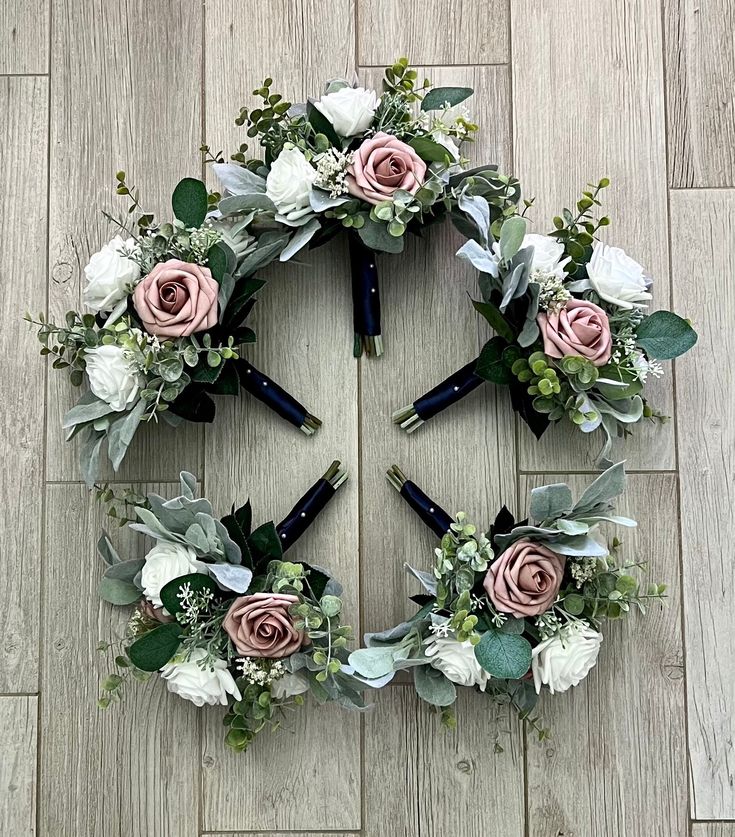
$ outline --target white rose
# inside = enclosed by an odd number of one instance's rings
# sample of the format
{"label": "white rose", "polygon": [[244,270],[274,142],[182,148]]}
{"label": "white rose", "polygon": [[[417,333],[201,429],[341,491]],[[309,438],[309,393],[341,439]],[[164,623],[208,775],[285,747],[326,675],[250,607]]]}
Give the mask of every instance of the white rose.
{"label": "white rose", "polygon": [[587,266],[587,273],[590,285],[601,298],[609,303],[625,309],[631,309],[635,307],[647,307],[645,303],[653,297],[647,290],[650,283],[644,272],[644,268],[621,249],[609,246],[601,242],[596,242],[593,247],[593,255]]}
{"label": "white rose", "polygon": [[532,651],[532,670],[536,692],[540,693],[542,685],[547,685],[551,693],[564,692],[572,686],[578,685],[596,664],[603,636],[584,623],[563,627],[560,632],[540,643]]}
{"label": "white rose", "polygon": [[94,254],[84,269],[84,273],[88,283],[83,292],[83,299],[86,306],[96,312],[104,312],[112,310],[116,304],[128,296],[129,290],[140,278],[140,268],[138,264],[123,253],[136,251],[135,239],[131,238],[125,240],[118,235],[99,251]]}
{"label": "white rose", "polygon": [[310,201],[312,186],[317,176],[316,170],[306,159],[303,153],[298,148],[292,147],[283,149],[272,165],[266,180],[266,193],[276,206],[278,212],[276,219],[288,224],[292,224],[312,212]]}
{"label": "white rose", "polygon": [[121,412],[127,410],[137,401],[142,382],[142,378],[128,358],[124,349],[115,345],[102,345],[95,348],[86,349],[85,357],[86,372],[89,379],[91,391],[99,398],[107,403],[114,411]]}
{"label": "white rose", "polygon": [[156,607],[163,607],[160,595],[161,589],[168,583],[176,578],[194,573],[206,573],[206,568],[204,564],[196,559],[196,553],[189,547],[180,544],[161,541],[149,551],[145,558],[145,563],[141,572],[141,583],[145,597]]}
{"label": "white rose", "polygon": [[308,691],[309,685],[307,681],[301,675],[292,673],[286,673],[281,677],[273,681],[271,685],[271,693],[273,697],[278,700],[283,700],[288,698]]}
{"label": "white rose", "polygon": [[533,254],[531,266],[531,271],[541,273],[545,275],[553,275],[563,279],[566,275],[565,265],[570,261],[569,257],[564,258],[564,246],[553,237],[531,233],[525,235],[521,247],[533,247]]}
{"label": "white rose", "polygon": [[452,637],[436,637],[426,646],[425,655],[431,658],[431,665],[443,673],[450,681],[463,686],[479,686],[481,690],[485,691],[489,675],[478,663],[474,651],[474,647],[469,640],[461,642]]}
{"label": "white rose", "polygon": [[241,694],[224,660],[219,659],[208,662],[203,669],[199,664],[207,655],[205,649],[197,648],[191,654],[187,661],[178,663],[168,663],[159,672],[166,681],[168,690],[181,697],[192,702],[197,706],[210,705],[227,705],[228,701],[227,695],[232,695],[235,700],[241,700]]}
{"label": "white rose", "polygon": [[323,95],[314,105],[329,121],[333,126],[336,133],[342,137],[351,137],[364,133],[370,126],[379,103],[375,90],[360,88],[344,87],[334,92]]}

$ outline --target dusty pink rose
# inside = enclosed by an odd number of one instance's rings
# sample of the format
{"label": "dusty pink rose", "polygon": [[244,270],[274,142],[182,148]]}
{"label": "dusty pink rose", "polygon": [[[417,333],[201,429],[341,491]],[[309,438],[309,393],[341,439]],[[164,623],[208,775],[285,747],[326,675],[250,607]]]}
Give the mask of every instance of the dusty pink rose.
{"label": "dusty pink rose", "polygon": [[209,268],[173,259],[154,265],[152,271],[136,286],[133,296],[134,306],[147,332],[162,337],[183,337],[212,328],[217,322],[218,285],[211,275]]}
{"label": "dusty pink rose", "polygon": [[272,658],[282,658],[296,652],[304,642],[304,633],[295,629],[288,609],[300,600],[294,595],[271,593],[258,593],[235,598],[223,622],[223,627],[233,642],[238,653],[246,656]]}
{"label": "dusty pink rose", "polygon": [[173,621],[173,618],[165,612],[164,608],[160,607],[156,607],[148,600],[144,598],[138,604],[138,611],[144,616],[153,621],[157,621],[163,623],[168,623]]}
{"label": "dusty pink rose", "polygon": [[426,164],[409,145],[384,132],[380,132],[364,142],[355,152],[352,164],[348,167],[347,185],[349,193],[374,205],[391,199],[395,190],[402,189],[413,194],[421,187],[426,171]]}
{"label": "dusty pink rose", "polygon": [[555,312],[539,313],[537,320],[543,340],[544,352],[550,357],[558,359],[567,356],[583,356],[596,366],[601,366],[607,363],[611,354],[611,337],[608,317],[598,305],[581,300],[569,299],[563,308]]}
{"label": "dusty pink rose", "polygon": [[512,544],[490,565],[483,584],[484,589],[498,611],[511,614],[519,618],[541,614],[550,608],[558,593],[565,567],[565,558],[544,546],[522,538]]}

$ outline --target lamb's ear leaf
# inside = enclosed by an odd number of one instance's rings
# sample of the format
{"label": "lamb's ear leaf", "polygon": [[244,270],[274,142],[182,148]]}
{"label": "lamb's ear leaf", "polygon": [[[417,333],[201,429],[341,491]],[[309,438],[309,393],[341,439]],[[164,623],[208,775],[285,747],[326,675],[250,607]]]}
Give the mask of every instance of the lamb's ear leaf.
{"label": "lamb's ear leaf", "polygon": [[132,582],[116,578],[103,577],[100,582],[98,590],[100,598],[114,605],[122,606],[132,604],[140,599],[141,594],[138,589]]}
{"label": "lamb's ear leaf", "polygon": [[433,706],[442,707],[450,706],[455,702],[457,695],[455,686],[443,673],[429,665],[422,665],[414,668],[414,686],[419,697]]}
{"label": "lamb's ear leaf", "polygon": [[182,633],[181,626],[177,623],[173,622],[160,625],[136,640],[128,649],[128,658],[139,670],[151,672],[158,671],[169,662],[178,650]]}
{"label": "lamb's ear leaf", "polygon": [[172,197],[172,206],[175,217],[183,223],[188,228],[199,228],[204,221],[208,211],[207,188],[203,182],[195,178],[184,178],[175,187]]}

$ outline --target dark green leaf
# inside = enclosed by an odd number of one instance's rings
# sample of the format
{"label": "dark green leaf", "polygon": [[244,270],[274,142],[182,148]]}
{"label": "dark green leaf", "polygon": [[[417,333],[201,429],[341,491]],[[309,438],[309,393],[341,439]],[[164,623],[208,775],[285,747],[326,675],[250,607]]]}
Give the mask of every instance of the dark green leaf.
{"label": "dark green leaf", "polygon": [[214,593],[217,589],[216,585],[209,576],[203,573],[193,573],[187,575],[178,577],[167,583],[160,591],[160,597],[164,607],[168,610],[170,614],[174,615],[183,609],[179,595],[183,586],[188,584],[192,592],[196,592],[208,590]]}
{"label": "dark green leaf", "polygon": [[365,224],[358,231],[360,238],[366,246],[374,250],[383,252],[398,253],[402,252],[404,245],[403,236],[392,236],[388,231],[387,225],[383,223],[374,221],[369,217],[365,219]]}
{"label": "dark green leaf", "polygon": [[484,670],[494,677],[502,679],[519,679],[527,673],[531,664],[531,645],[522,635],[489,630],[482,635],[479,643],[475,647],[475,657]]}
{"label": "dark green leaf", "polygon": [[409,144],[423,161],[430,162],[436,162],[443,163],[451,159],[448,149],[442,145],[424,136],[417,136],[410,140]]}
{"label": "dark green leaf", "polygon": [[211,389],[214,394],[223,395],[237,395],[240,387],[240,380],[234,364],[228,361],[224,361],[217,369],[221,370],[218,379]]}
{"label": "dark green leaf", "polygon": [[464,87],[436,87],[428,92],[423,99],[421,106],[421,111],[427,111],[441,109],[448,103],[452,107],[464,101],[471,96],[474,92],[472,88]]}
{"label": "dark green leaf", "polygon": [[136,640],[128,649],[128,658],[139,670],[151,672],[157,671],[167,664],[176,653],[180,645],[181,629],[179,624],[173,622],[160,625]]}
{"label": "dark green leaf", "polygon": [[473,305],[478,312],[483,316],[498,335],[509,342],[513,341],[515,336],[513,330],[507,322],[505,318],[498,308],[491,302],[482,302],[473,300]]}
{"label": "dark green leaf", "polygon": [[183,223],[188,228],[196,228],[200,227],[206,216],[208,208],[207,191],[205,184],[200,180],[193,178],[185,178],[177,184],[172,197],[172,206],[175,217]]}
{"label": "dark green leaf", "polygon": [[307,118],[316,133],[320,133],[327,137],[331,144],[338,149],[341,148],[341,142],[331,122],[316,108],[312,102],[307,102]]}
{"label": "dark green leaf", "polygon": [[261,559],[280,560],[283,554],[282,546],[273,522],[267,522],[252,532],[248,539],[248,545],[256,561]]}
{"label": "dark green leaf", "polygon": [[650,358],[661,360],[673,359],[683,354],[694,346],[697,341],[697,334],[688,322],[674,313],[667,311],[656,311],[644,319],[637,328],[637,343]]}
{"label": "dark green leaf", "polygon": [[510,370],[503,361],[503,352],[507,345],[506,341],[500,337],[494,337],[486,343],[481,352],[474,372],[483,379],[499,385],[506,385],[511,383],[514,379]]}
{"label": "dark green leaf", "polygon": [[221,285],[224,276],[229,272],[231,266],[234,266],[235,258],[234,254],[227,245],[220,241],[213,245],[209,250],[207,254],[207,261],[213,278]]}

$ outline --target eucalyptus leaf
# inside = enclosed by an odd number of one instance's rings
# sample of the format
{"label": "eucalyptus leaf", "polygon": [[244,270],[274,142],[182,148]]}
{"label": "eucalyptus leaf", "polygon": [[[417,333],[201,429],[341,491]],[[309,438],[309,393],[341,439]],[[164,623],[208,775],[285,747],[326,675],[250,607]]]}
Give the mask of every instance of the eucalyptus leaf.
{"label": "eucalyptus leaf", "polygon": [[435,87],[427,92],[422,101],[421,106],[421,111],[428,111],[442,109],[448,104],[452,108],[469,98],[474,92],[472,88],[466,87]]}
{"label": "eucalyptus leaf", "polygon": [[138,669],[149,672],[158,671],[169,662],[176,653],[180,644],[181,626],[173,622],[160,625],[133,642],[128,651],[128,656],[130,660]]}
{"label": "eucalyptus leaf", "polygon": [[476,659],[483,669],[493,677],[501,679],[520,679],[529,671],[531,663],[532,651],[530,643],[521,635],[501,632],[496,630],[488,630],[482,636],[474,650]]}
{"label": "eucalyptus leaf", "polygon": [[358,649],[349,655],[348,662],[360,675],[369,679],[373,679],[386,676],[394,671],[394,654],[397,646],[374,646],[374,647]]}
{"label": "eucalyptus leaf", "polygon": [[501,257],[504,262],[508,263],[519,250],[521,248],[526,231],[526,223],[524,219],[517,215],[513,215],[504,222],[501,229],[499,245]]}
{"label": "eucalyptus leaf", "polygon": [[673,359],[685,353],[695,345],[698,339],[697,334],[688,322],[672,312],[660,310],[652,313],[639,324],[636,330],[636,342],[645,352],[648,357],[660,360]]}
{"label": "eucalyptus leaf", "polygon": [[404,247],[404,243],[403,236],[392,236],[389,232],[385,224],[374,221],[369,217],[365,219],[365,223],[358,231],[359,236],[364,244],[371,249],[377,251],[395,253],[401,253]]}
{"label": "eucalyptus leaf", "polygon": [[172,206],[175,217],[183,223],[188,228],[197,228],[201,226],[206,217],[208,209],[207,189],[203,181],[193,178],[184,178],[175,187],[172,197]]}

